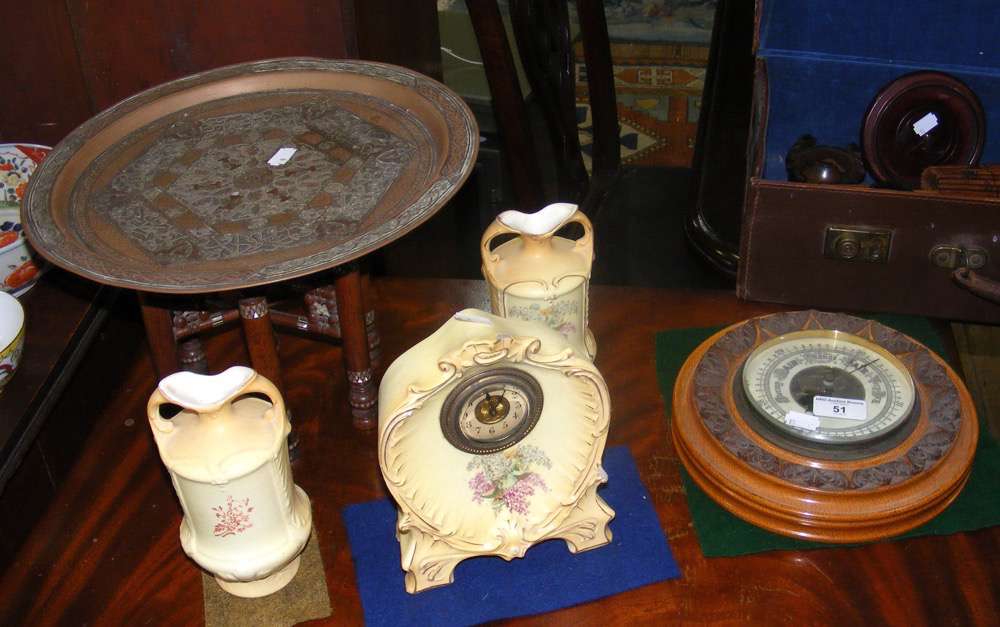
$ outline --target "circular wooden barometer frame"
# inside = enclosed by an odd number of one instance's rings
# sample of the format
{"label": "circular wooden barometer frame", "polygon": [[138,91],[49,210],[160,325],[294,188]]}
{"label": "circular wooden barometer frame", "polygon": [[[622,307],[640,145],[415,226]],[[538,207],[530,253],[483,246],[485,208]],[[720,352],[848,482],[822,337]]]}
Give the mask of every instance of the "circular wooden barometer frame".
{"label": "circular wooden barometer frame", "polygon": [[[879,323],[851,316],[811,311],[772,314],[737,323],[716,333],[694,350],[681,368],[674,388],[672,432],[676,452],[694,481],[718,504],[747,522],[788,537],[832,543],[851,543],[877,540],[901,534],[933,518],[952,502],[967,481],[978,438],[978,424],[973,402],[961,379],[943,360],[920,343]],[[747,419],[748,407],[737,398],[741,367],[755,347],[775,337],[806,329],[836,329],[870,340],[896,356],[912,375],[918,400],[909,421],[907,436],[889,448],[874,446],[870,455],[853,455],[851,459],[828,459],[786,449],[762,436]]]}

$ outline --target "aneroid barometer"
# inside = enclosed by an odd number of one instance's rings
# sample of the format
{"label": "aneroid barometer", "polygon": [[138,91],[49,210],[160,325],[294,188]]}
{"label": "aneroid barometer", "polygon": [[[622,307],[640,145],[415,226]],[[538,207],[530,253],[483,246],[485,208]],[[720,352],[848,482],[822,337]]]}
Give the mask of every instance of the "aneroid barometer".
{"label": "aneroid barometer", "polygon": [[744,520],[785,535],[829,542],[855,542],[892,536],[916,526],[936,515],[953,500],[967,479],[977,439],[977,419],[969,395],[959,378],[936,354],[914,340],[877,322],[840,314],[806,311],[776,314],[748,320],[718,332],[695,350],[681,369],[674,391],[673,438],[681,458],[694,480],[717,502]]}
{"label": "aneroid barometer", "polygon": [[413,593],[452,582],[456,564],[475,555],[496,555],[508,560],[522,556],[531,545],[553,538],[564,539],[572,553],[608,544],[613,510],[597,495],[597,488],[608,479],[600,464],[609,425],[610,407],[606,383],[587,356],[578,354],[579,347],[557,331],[539,322],[503,319],[472,308],[458,313],[436,332],[403,354],[389,367],[380,386],[379,457],[381,471],[398,507],[397,528],[406,591]]}

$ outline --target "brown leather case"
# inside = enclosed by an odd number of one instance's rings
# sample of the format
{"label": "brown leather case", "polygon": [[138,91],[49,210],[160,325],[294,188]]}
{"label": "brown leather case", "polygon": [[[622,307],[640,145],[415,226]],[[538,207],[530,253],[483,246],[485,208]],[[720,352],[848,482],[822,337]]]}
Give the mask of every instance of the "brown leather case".
{"label": "brown leather case", "polygon": [[[763,179],[769,111],[768,59],[758,54],[755,63],[751,130],[747,151],[749,164],[741,229],[737,293],[743,299],[839,310],[904,313],[975,322],[1000,323],[1000,205],[1000,200],[962,197],[945,193],[889,190],[865,185],[822,185]],[[828,254],[828,229],[889,232],[889,243],[882,262],[847,260]],[[955,257],[966,251],[975,252],[973,265]],[[950,250],[953,256],[951,264],[941,262]],[[761,17],[760,0],[756,17]],[[755,33],[760,36],[760,22]]]}
{"label": "brown leather case", "polygon": [[[750,179],[741,235],[741,254],[737,290],[741,298],[823,308],[906,313],[979,322],[1000,322],[1000,305],[973,293],[953,276],[954,268],[944,267],[948,250],[984,251],[986,263],[974,271],[978,276],[1000,281],[1000,201],[961,198],[935,193],[894,191],[861,186],[829,186]],[[837,238],[827,230],[840,228],[865,231],[888,231],[890,239],[883,262],[846,260],[828,252],[828,241]]]}

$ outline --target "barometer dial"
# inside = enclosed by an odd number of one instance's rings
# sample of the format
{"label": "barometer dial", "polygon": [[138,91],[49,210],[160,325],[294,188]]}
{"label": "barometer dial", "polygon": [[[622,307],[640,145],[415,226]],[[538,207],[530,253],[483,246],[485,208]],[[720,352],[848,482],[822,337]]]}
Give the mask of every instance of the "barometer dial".
{"label": "barometer dial", "polygon": [[742,372],[743,389],[749,402],[762,418],[783,432],[801,439],[835,445],[864,443],[888,435],[907,421],[915,402],[915,388],[909,372],[896,357],[878,345],[848,333],[830,330],[805,330],[777,337],[757,347],[747,359]]}

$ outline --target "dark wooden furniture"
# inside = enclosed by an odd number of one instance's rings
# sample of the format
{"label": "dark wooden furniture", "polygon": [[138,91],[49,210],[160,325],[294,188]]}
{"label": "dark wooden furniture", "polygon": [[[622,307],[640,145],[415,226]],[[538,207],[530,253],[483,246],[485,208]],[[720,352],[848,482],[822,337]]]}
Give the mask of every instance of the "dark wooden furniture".
{"label": "dark wooden furniture", "polygon": [[[629,445],[682,572],[682,577],[551,614],[520,619],[515,624],[669,624],[673,623],[788,624],[986,624],[996,621],[1000,599],[996,584],[1000,554],[1000,528],[850,548],[776,552],[733,558],[704,558],[694,534],[653,364],[653,336],[659,330],[724,324],[779,309],[775,306],[740,302],[729,292],[598,287],[592,288],[592,328],[602,348],[596,360],[610,387],[613,414],[608,446]],[[95,415],[95,433],[63,489],[0,582],[0,621],[6,624],[42,624],[64,622],[198,624],[203,620],[201,573],[181,552],[177,531],[182,514],[147,430],[144,405],[155,384],[150,363],[141,358],[126,364],[105,364],[105,385],[118,391]],[[333,610],[325,624],[360,624],[363,617],[340,508],[386,495],[376,463],[376,435],[354,430],[346,419],[347,407],[335,402],[344,389],[339,354],[291,336],[280,347],[286,370],[287,399],[304,433],[294,479],[310,494]],[[383,280],[377,283],[382,300],[394,305],[379,312],[386,363],[440,326],[454,311],[464,307],[489,307],[486,286],[479,281]],[[210,357],[239,360],[242,349],[238,332],[228,332],[208,343]],[[142,332],[139,323],[117,329],[120,342],[138,341]],[[327,420],[339,412],[344,419]]]}
{"label": "dark wooden furniture", "polygon": [[[592,114],[594,139],[592,159],[593,171],[589,176],[584,166],[578,134],[576,108],[575,62],[567,5],[564,0],[512,0],[509,7],[522,64],[529,79],[533,95],[541,105],[552,148],[551,153],[543,151],[532,136],[527,108],[519,84],[510,47],[497,2],[490,0],[469,0],[467,4],[480,49],[516,198],[523,209],[538,209],[546,201],[558,200],[576,202],[592,217],[597,214],[620,169],[620,147],[609,38],[603,6],[599,0],[577,0],[576,5],[587,72],[587,86]],[[556,174],[557,189],[548,191],[543,184],[541,158],[552,153]]]}
{"label": "dark wooden furniture", "polygon": [[[508,39],[496,0],[468,0],[467,4],[480,49],[499,126],[502,151],[509,171],[517,209],[530,212],[554,201],[576,202],[593,221],[596,233],[594,283],[623,285],[725,285],[730,282],[685,249],[684,223],[694,181],[690,168],[623,165],[611,45],[603,4],[598,0],[577,0],[573,3],[581,32],[572,39],[566,0],[512,0],[509,4],[512,28],[521,62],[532,89],[526,101],[519,86]],[[583,90],[576,80],[585,74],[591,122],[591,172],[585,170],[579,137],[577,97]],[[582,68],[576,56],[582,52]],[[686,283],[689,275],[699,279]]]}
{"label": "dark wooden furniture", "polygon": [[76,126],[125,97],[169,80],[216,67],[259,59],[294,56],[367,59],[398,64],[439,79],[441,75],[436,5],[429,0],[401,3],[390,0],[290,0],[278,4],[265,0],[221,0],[209,3],[187,0],[164,3],[153,0],[113,0],[99,3],[69,0],[62,2],[27,2],[5,7],[8,23],[17,25],[18,44],[10,49],[4,63],[7,88],[0,102],[0,139],[55,144]]}
{"label": "dark wooden furniture", "polygon": [[26,293],[19,297],[26,314],[26,332],[24,350],[20,366],[0,397],[0,538],[0,564],[11,555],[64,479],[73,459],[79,453],[79,434],[88,430],[85,423],[44,430],[47,420],[56,409],[63,393],[79,368],[108,315],[110,305],[117,291],[75,277],[59,270],[50,270]]}
{"label": "dark wooden furniture", "polygon": [[753,50],[755,3],[741,0],[718,0],[693,161],[695,194],[685,217],[684,230],[690,244],[711,266],[728,277],[735,278],[739,261],[739,237],[747,175],[747,156],[742,147],[750,135],[754,63]]}

